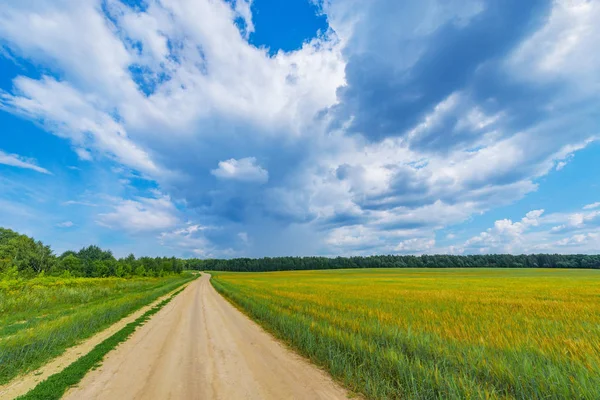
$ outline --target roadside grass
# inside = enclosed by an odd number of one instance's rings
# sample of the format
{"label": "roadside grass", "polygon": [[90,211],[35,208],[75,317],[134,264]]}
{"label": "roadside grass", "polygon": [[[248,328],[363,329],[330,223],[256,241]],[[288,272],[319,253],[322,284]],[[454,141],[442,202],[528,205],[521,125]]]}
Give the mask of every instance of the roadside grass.
{"label": "roadside grass", "polygon": [[390,269],[386,270],[353,270],[252,273],[213,273],[211,282],[218,291],[272,333],[325,369],[350,389],[372,399],[429,399],[452,398],[489,399],[600,399],[600,271],[587,270],[447,269]]}
{"label": "roadside grass", "polygon": [[162,278],[71,278],[43,277],[26,280],[0,281],[0,384],[5,384],[18,375],[34,370],[53,358],[59,356],[68,348],[104,329],[126,316],[196,277],[192,273]]}
{"label": "roadside grass", "polygon": [[123,328],[96,346],[92,351],[78,359],[62,371],[49,377],[26,394],[17,398],[24,400],[49,400],[60,399],[67,390],[72,386],[77,384],[89,371],[98,367],[106,354],[123,342],[140,326],[150,319],[150,317],[159,311],[184,289],[180,289],[175,293],[152,308],[134,321],[128,324]]}

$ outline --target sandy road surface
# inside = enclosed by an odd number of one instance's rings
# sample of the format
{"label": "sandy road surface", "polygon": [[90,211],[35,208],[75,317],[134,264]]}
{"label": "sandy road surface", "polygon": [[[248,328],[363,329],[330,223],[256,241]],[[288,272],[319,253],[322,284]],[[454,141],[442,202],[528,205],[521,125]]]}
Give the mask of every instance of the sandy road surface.
{"label": "sandy road surface", "polygon": [[100,368],[89,373],[76,388],[71,389],[64,397],[71,399],[231,399],[345,399],[348,395],[324,373],[280,344],[220,296],[209,283],[209,276],[205,275],[193,282],[145,325],[138,329],[131,338],[108,355]]}
{"label": "sandy road surface", "polygon": [[123,318],[111,326],[76,345],[67,349],[64,353],[37,369],[27,374],[17,377],[10,382],[0,386],[0,400],[7,399],[14,399],[25,394],[34,388],[37,384],[51,376],[60,372],[83,355],[89,353],[94,347],[120,330],[128,324],[134,321],[155,306],[182,288],[178,288]]}

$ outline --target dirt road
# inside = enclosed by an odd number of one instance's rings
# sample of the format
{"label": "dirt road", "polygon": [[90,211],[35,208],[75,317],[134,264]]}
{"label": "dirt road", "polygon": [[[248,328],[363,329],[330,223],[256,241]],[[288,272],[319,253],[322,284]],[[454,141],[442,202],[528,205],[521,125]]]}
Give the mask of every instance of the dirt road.
{"label": "dirt road", "polygon": [[89,373],[76,388],[71,389],[66,395],[66,399],[228,399],[345,399],[348,395],[324,373],[280,344],[220,296],[209,283],[209,276],[205,275],[196,280],[146,324],[137,330],[132,337],[107,356],[101,367]]}
{"label": "dirt road", "polygon": [[0,400],[5,399],[14,399],[25,394],[52,375],[60,372],[83,355],[89,353],[96,346],[120,330],[128,324],[134,321],[162,301],[168,298],[182,287],[180,287],[175,290],[161,297],[150,304],[141,308],[102,331],[74,346],[68,349],[62,354],[39,368],[24,375],[18,377],[6,384],[0,386]]}

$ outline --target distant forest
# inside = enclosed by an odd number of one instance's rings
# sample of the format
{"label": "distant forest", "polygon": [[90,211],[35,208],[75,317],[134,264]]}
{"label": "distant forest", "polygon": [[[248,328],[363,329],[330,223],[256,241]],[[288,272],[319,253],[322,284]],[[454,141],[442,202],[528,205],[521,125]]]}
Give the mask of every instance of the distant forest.
{"label": "distant forest", "polygon": [[572,255],[550,254],[517,255],[501,254],[491,254],[489,255],[423,255],[419,256],[405,255],[380,255],[361,257],[338,257],[334,258],[320,257],[283,257],[252,259],[244,258],[225,260],[214,259],[204,260],[188,260],[191,268],[203,270],[249,272],[296,270],[307,270],[355,268],[569,268],[600,269],[600,255]]}
{"label": "distant forest", "polygon": [[600,255],[572,255],[550,254],[515,255],[502,254],[480,255],[423,255],[419,256],[403,255],[381,255],[362,257],[294,257],[219,259],[182,259],[174,257],[145,257],[137,258],[133,255],[123,258],[116,259],[110,250],[104,250],[96,246],[89,246],[77,251],[68,251],[58,256],[54,254],[50,247],[29,237],[8,229],[0,228],[0,277],[27,277],[42,274],[61,276],[86,277],[103,277],[162,276],[180,273],[184,270],[255,272],[292,270],[307,270],[357,268],[569,268],[600,269]]}

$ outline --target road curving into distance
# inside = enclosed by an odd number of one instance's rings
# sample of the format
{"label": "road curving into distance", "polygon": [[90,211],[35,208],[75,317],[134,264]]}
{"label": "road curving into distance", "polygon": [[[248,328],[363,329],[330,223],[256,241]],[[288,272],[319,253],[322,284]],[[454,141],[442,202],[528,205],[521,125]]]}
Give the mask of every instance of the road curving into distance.
{"label": "road curving into distance", "polygon": [[258,399],[346,399],[349,395],[325,373],[279,343],[252,321],[221,297],[209,283],[210,276],[205,274],[200,278],[194,281],[149,321],[135,332],[130,339],[108,354],[100,367],[88,373],[78,386],[69,390],[64,398],[73,400],[86,399]]}

